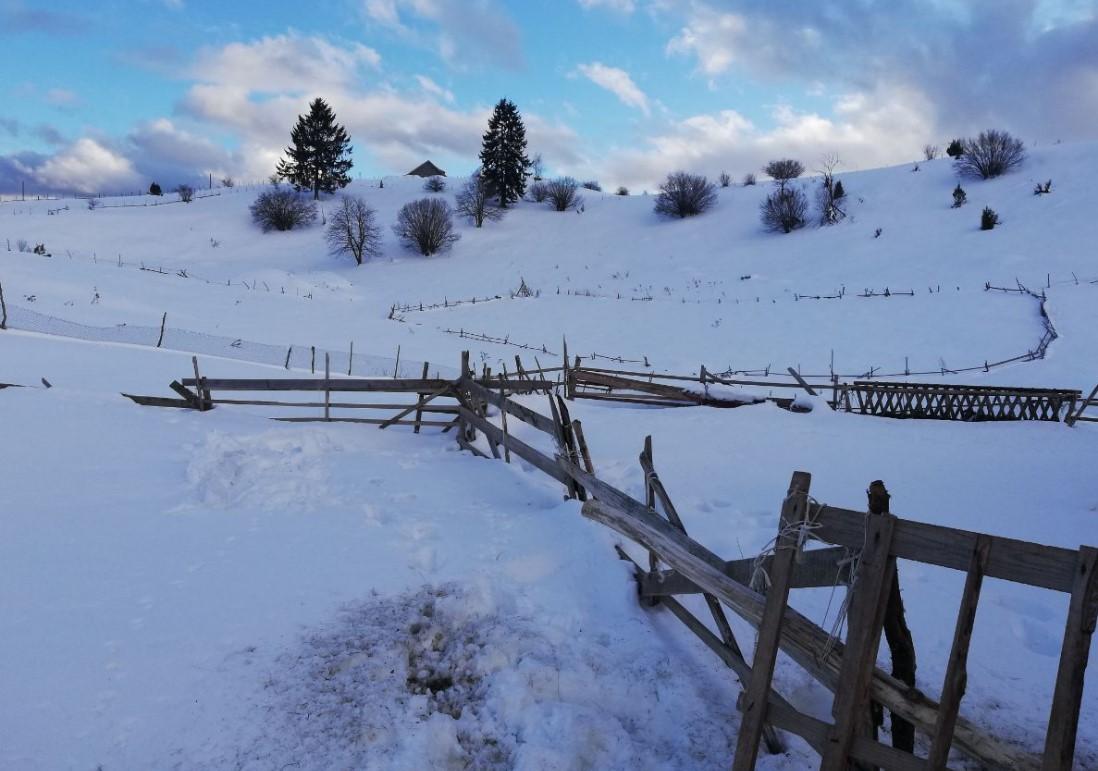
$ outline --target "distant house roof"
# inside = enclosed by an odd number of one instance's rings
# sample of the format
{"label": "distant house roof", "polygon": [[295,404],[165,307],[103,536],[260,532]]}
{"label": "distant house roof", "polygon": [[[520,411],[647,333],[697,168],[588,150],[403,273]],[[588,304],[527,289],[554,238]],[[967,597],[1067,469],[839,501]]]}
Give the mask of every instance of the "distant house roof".
{"label": "distant house roof", "polygon": [[446,172],[435,165],[431,161],[427,160],[414,169],[407,173],[407,175],[413,175],[421,177],[446,176]]}

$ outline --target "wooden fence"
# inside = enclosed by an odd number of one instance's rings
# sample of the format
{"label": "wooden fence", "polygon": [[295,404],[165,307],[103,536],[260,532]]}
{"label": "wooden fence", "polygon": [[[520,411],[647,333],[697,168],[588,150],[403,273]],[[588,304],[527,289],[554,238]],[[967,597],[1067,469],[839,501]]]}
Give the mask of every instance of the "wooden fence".
{"label": "wooden fence", "polygon": [[1069,414],[1065,421],[1067,425],[1072,426],[1078,421],[1091,422],[1098,422],[1098,416],[1091,414],[1089,415],[1085,414],[1089,407],[1098,407],[1098,385],[1096,385],[1087,398],[1080,400],[1076,409],[1069,411]]}
{"label": "wooden fence", "polygon": [[969,421],[1015,421],[1019,420],[1060,421],[1062,416],[1071,415],[1082,393],[1077,390],[939,384],[857,381],[838,386],[837,407],[848,412],[885,417]]}
{"label": "wooden fence", "polygon": [[[287,420],[350,420],[388,425],[457,427],[458,444],[479,456],[510,462],[513,454],[562,484],[570,497],[585,501],[581,512],[649,551],[647,570],[618,545],[618,556],[634,563],[641,601],[666,608],[733,670],[745,688],[736,705],[743,714],[733,768],[739,771],[755,768],[760,742],[775,753],[784,745],[778,729],[798,735],[820,754],[822,769],[843,769],[858,763],[899,771],[945,768],[951,749],[987,768],[1063,770],[1072,768],[1090,645],[1098,617],[1098,549],[1087,546],[1072,550],[902,519],[871,503],[871,513],[821,505],[809,498],[810,475],[795,471],[781,507],[773,552],[751,560],[726,561],[687,535],[684,521],[656,473],[650,437],[640,457],[647,499],[643,503],[598,478],[580,421],[571,419],[564,399],[530,371],[521,378],[475,376],[465,352],[457,381],[332,378],[243,380],[203,378],[199,373],[171,385],[182,398],[130,397],[141,404],[208,410],[219,403],[323,408],[323,416],[280,418]],[[960,715],[968,651],[984,576],[1069,594],[1069,608],[1042,756],[1034,756]],[[899,601],[897,558],[967,573],[939,703],[914,688],[914,647],[907,683],[875,666],[881,633]],[[804,714],[774,689],[773,672],[779,649],[833,693],[832,723]],[[849,630],[843,641],[788,606],[789,591],[799,587],[846,586]],[[401,405],[333,404],[330,394],[356,391],[416,393],[417,402]],[[324,402],[262,401],[214,398],[213,391],[300,391],[324,394]],[[749,665],[727,621],[728,609],[759,630],[754,655]],[[509,431],[509,420],[518,420],[548,437],[551,450],[540,449]],[[332,409],[402,409],[385,420],[332,417]],[[675,597],[700,593],[718,632],[693,615]],[[894,747],[876,740],[875,704],[892,714]],[[511,398],[508,394],[546,392],[551,418]],[[457,401],[454,407],[440,408],[449,420],[429,422],[418,418],[442,397]],[[752,578],[764,572],[767,578],[765,591],[755,590]],[[916,731],[924,737],[924,757],[914,754]],[[485,437],[487,452],[477,445],[479,432]]]}

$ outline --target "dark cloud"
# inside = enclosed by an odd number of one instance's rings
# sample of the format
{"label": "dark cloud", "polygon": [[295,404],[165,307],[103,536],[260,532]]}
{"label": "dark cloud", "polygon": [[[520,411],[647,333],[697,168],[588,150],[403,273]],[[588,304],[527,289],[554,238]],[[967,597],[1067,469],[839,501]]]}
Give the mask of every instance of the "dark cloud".
{"label": "dark cloud", "polygon": [[920,0],[803,3],[795,0],[740,0],[736,2],[683,2],[684,25],[668,44],[668,53],[695,56],[701,73],[713,78],[734,74],[817,83],[832,91],[888,89],[889,85],[921,91],[933,105],[943,130],[966,132],[997,123],[1037,140],[1092,138],[1098,125],[1098,2],[1087,1],[1070,5],[1032,0],[972,0],[968,2],[928,2]]}

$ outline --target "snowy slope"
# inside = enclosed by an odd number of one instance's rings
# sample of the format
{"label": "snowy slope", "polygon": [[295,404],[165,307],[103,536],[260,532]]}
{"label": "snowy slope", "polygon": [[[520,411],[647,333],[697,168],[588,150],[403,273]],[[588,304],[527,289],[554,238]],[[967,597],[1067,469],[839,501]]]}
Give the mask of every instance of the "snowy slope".
{"label": "snowy slope", "polygon": [[[448,255],[426,260],[403,251],[387,231],[384,257],[360,268],[325,253],[322,228],[263,235],[247,221],[255,191],[242,188],[191,204],[90,210],[77,201],[0,204],[0,241],[44,243],[52,257],[0,251],[0,277],[14,330],[0,334],[0,382],[55,386],[0,390],[0,463],[5,501],[0,518],[0,727],[0,768],[341,767],[726,768],[736,738],[735,680],[671,618],[637,607],[627,569],[612,556],[613,535],[582,519],[556,486],[530,468],[482,461],[456,451],[451,437],[339,426],[277,426],[259,409],[222,408],[203,415],[137,408],[117,392],[164,394],[198,351],[207,376],[277,376],[288,345],[300,370],[309,345],[344,354],[354,340],[357,372],[422,361],[449,375],[463,346],[494,368],[534,352],[457,338],[443,330],[463,329],[534,345],[542,365],[557,366],[563,335],[572,351],[644,359],[664,371],[798,365],[807,372],[844,371],[957,368],[1024,353],[1044,331],[1033,297],[984,292],[984,284],[1044,288],[1059,335],[1045,360],[944,379],[1086,389],[1098,381],[1098,295],[1094,209],[1098,144],[1037,148],[1023,169],[997,181],[965,182],[970,204],[950,210],[953,174],[947,160],[842,175],[852,215],[840,225],[781,236],[760,232],[756,211],[767,186],[723,189],[715,211],[681,223],[654,217],[650,197],[586,193],[584,212],[560,214],[528,202],[480,230],[461,224],[462,239]],[[901,516],[1068,547],[1098,542],[1098,483],[1091,474],[1098,432],[1054,424],[962,424],[876,420],[827,412],[796,415],[765,405],[732,410],[625,410],[579,401],[572,410],[584,423],[601,476],[639,497],[643,482],[636,460],[645,433],[654,434],[658,468],[694,536],[728,558],[757,553],[773,535],[781,496],[794,469],[811,471],[816,499],[857,509],[870,479],[885,479]],[[1040,747],[1067,599],[989,580],[976,626],[965,714],[1031,748]],[[963,577],[904,562],[901,573],[924,691],[938,693]],[[422,194],[419,179],[353,184],[389,224],[402,203]],[[782,659],[778,687],[803,709],[827,716],[826,693]],[[1079,763],[1098,767],[1098,692],[1092,676],[1084,701]],[[437,670],[459,675],[463,708],[414,690]],[[823,590],[794,593],[793,603],[829,628],[839,600]],[[390,316],[390,306],[475,297],[501,300]],[[806,768],[814,756],[797,741],[787,756],[762,759],[765,768]],[[1004,221],[992,232],[978,231],[979,209],[987,203]],[[168,315],[167,351],[153,349],[162,313]],[[1053,194],[1035,198],[1032,184],[1052,177]],[[541,296],[510,299],[522,279]],[[857,297],[886,287],[916,296]],[[841,300],[796,299],[840,292]]]}

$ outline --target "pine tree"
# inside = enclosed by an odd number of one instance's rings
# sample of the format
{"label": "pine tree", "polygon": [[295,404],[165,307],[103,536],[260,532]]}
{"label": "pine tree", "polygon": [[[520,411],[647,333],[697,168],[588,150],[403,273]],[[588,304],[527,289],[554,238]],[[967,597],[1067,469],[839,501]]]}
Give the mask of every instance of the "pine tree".
{"label": "pine tree", "polygon": [[530,160],[526,155],[526,140],[524,124],[515,104],[506,99],[501,99],[490,118],[487,131],[483,136],[483,144],[480,156],[483,176],[497,195],[501,207],[505,208],[510,202],[520,200],[526,190],[526,178],[529,174]]}
{"label": "pine tree", "polygon": [[345,128],[335,122],[335,114],[322,98],[317,98],[311,103],[308,115],[300,116],[291,133],[292,146],[286,149],[286,157],[278,162],[276,175],[291,182],[297,191],[312,190],[316,201],[321,191],[329,193],[346,186],[351,180],[347,173],[352,166],[350,140]]}

